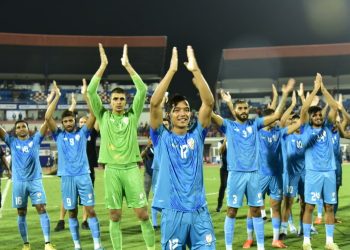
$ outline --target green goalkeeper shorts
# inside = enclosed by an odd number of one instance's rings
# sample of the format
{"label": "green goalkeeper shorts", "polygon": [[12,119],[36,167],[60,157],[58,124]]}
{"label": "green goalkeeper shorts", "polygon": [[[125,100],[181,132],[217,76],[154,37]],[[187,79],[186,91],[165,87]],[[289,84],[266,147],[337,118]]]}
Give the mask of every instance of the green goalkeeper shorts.
{"label": "green goalkeeper shorts", "polygon": [[128,168],[124,169],[118,169],[111,167],[106,166],[104,173],[105,197],[105,201],[107,209],[122,209],[123,197],[126,197],[127,206],[133,208],[141,208],[147,206],[147,201],[142,181],[142,177],[139,168],[135,163],[135,167]]}

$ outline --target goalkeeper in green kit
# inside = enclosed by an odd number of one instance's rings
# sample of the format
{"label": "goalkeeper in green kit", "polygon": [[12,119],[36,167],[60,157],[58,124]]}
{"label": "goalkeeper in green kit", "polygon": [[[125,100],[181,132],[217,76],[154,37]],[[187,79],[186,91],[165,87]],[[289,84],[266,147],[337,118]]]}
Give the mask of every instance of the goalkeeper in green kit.
{"label": "goalkeeper in green kit", "polygon": [[133,102],[129,110],[125,110],[126,100],[126,94],[124,90],[118,87],[112,90],[110,100],[111,110],[107,110],[103,105],[97,91],[99,83],[108,63],[107,57],[101,44],[99,44],[100,55],[101,59],[101,65],[93,77],[88,87],[88,96],[91,104],[92,110],[100,126],[101,140],[99,158],[99,162],[105,164],[104,180],[105,188],[105,201],[110,213],[110,223],[109,228],[113,249],[122,249],[122,236],[120,225],[122,210],[123,197],[125,196],[128,207],[133,208],[137,218],[141,220],[141,224],[142,234],[148,250],[155,249],[155,241],[154,230],[149,218],[147,206],[147,201],[143,186],[141,174],[137,164],[141,160],[137,137],[137,129],[139,118],[143,109],[146,97],[147,87],[142,80],[129,63],[127,51],[127,45],[124,45],[123,57],[121,59],[122,64],[131,76],[136,88],[136,93],[134,97]]}

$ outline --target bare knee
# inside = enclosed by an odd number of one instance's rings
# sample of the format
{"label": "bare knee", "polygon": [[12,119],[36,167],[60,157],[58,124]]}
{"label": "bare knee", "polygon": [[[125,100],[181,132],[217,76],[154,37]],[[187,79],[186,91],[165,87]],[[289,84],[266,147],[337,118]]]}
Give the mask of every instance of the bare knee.
{"label": "bare knee", "polygon": [[69,210],[68,209],[69,217],[70,218],[77,218],[78,214],[78,209],[76,208],[77,209]]}
{"label": "bare knee", "polygon": [[18,215],[22,217],[26,216],[27,212],[27,208],[18,208],[17,211]]}
{"label": "bare knee", "polygon": [[316,206],[312,204],[308,204],[306,203],[304,211],[306,212],[304,213],[311,214],[312,214],[315,207]]}
{"label": "bare knee", "polygon": [[334,205],[330,204],[325,204],[324,206],[326,214],[327,213],[334,213]]}
{"label": "bare knee", "polygon": [[39,205],[35,205],[36,209],[38,213],[38,214],[42,214],[46,213],[46,208],[44,204],[37,204]]}
{"label": "bare knee", "polygon": [[122,210],[120,209],[112,209],[108,210],[110,211],[110,220],[114,222],[119,222],[121,220]]}
{"label": "bare knee", "polygon": [[137,217],[139,219],[142,221],[146,221],[149,220],[148,209],[147,207],[142,207],[144,208],[135,208],[134,210]]}
{"label": "bare knee", "polygon": [[226,212],[227,217],[232,218],[236,218],[237,213],[238,209],[239,208],[228,207],[227,210],[227,214]]}
{"label": "bare knee", "polygon": [[250,210],[252,217],[261,217],[261,207],[250,207]]}
{"label": "bare knee", "polygon": [[89,218],[96,217],[96,213],[93,206],[85,206],[85,209],[87,210],[85,210]]}

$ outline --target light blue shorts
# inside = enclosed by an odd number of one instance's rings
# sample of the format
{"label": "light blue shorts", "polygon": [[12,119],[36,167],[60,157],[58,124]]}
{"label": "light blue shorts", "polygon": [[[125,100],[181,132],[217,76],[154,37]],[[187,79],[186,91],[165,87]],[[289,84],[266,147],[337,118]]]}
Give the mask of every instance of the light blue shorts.
{"label": "light blue shorts", "polygon": [[284,195],[287,197],[296,197],[298,194],[304,197],[305,187],[305,173],[299,173],[301,174],[292,175],[288,175],[287,182],[284,183]]}
{"label": "light blue shorts", "polygon": [[212,221],[207,207],[203,207],[193,212],[183,212],[170,209],[162,209],[161,226],[161,244],[163,250],[181,250],[186,249],[186,244],[191,250],[198,249],[212,250],[216,249],[216,241]]}
{"label": "light blue shorts", "polygon": [[85,175],[73,176],[61,176],[61,190],[63,203],[66,210],[72,210],[76,208],[78,204],[78,195],[80,198],[80,203],[85,206],[94,206],[95,203],[94,198],[94,194],[93,187],[91,179],[90,174],[83,174]]}
{"label": "light blue shorts", "polygon": [[316,171],[306,170],[305,183],[305,203],[312,204],[316,205],[319,201],[319,199],[323,198],[324,203],[329,204],[337,204],[336,187],[336,178],[335,171],[318,172]]}
{"label": "light blue shorts", "polygon": [[260,175],[260,184],[262,192],[263,198],[267,193],[273,200],[280,201],[282,200],[282,190],[283,186],[282,181],[282,175],[274,176],[268,176]]}
{"label": "light blue shorts", "polygon": [[32,204],[32,206],[40,204],[46,204],[46,195],[43,187],[42,180],[43,179],[35,179],[37,180],[25,181],[15,181],[13,182],[12,203],[12,207],[15,208],[23,208],[27,207],[28,200],[28,196],[30,196]]}
{"label": "light blue shorts", "polygon": [[242,206],[244,195],[246,195],[248,205],[254,207],[259,207],[263,205],[263,200],[261,190],[260,181],[260,177],[258,171],[248,172],[228,171],[227,188],[227,206],[230,207],[238,208]]}

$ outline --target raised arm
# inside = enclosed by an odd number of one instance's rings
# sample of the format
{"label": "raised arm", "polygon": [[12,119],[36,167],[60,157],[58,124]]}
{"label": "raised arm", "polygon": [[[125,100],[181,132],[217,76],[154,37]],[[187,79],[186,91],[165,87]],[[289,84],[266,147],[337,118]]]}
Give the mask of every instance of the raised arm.
{"label": "raised arm", "polygon": [[195,57],[194,52],[191,46],[187,46],[187,52],[188,62],[185,62],[185,65],[188,70],[193,73],[194,79],[193,77],[193,82],[196,88],[198,89],[202,103],[200,108],[199,110],[198,119],[202,126],[207,128],[210,124],[211,117],[211,113],[213,109],[214,103],[214,98],[210,89],[206,81],[199,68]]}
{"label": "raised arm", "polygon": [[163,120],[163,108],[162,101],[173,77],[176,72],[178,68],[178,55],[176,47],[173,47],[172,54],[171,63],[170,61],[170,66],[166,74],[161,81],[154,92],[151,98],[150,103],[150,125],[152,129],[156,129],[157,128],[162,124]]}
{"label": "raised arm", "polygon": [[48,129],[48,122],[45,120],[43,124],[41,126],[39,130],[39,131],[42,136],[46,136],[45,135]]}
{"label": "raised arm", "polygon": [[269,103],[268,108],[275,110],[276,110],[278,98],[278,93],[276,88],[274,84],[272,84],[272,100],[270,104]]}
{"label": "raised arm", "polygon": [[342,96],[340,93],[339,97],[338,106],[338,110],[342,113],[343,119],[347,124],[350,123],[350,117],[349,113],[347,113],[343,105]]}
{"label": "raised arm", "polygon": [[92,129],[93,128],[96,121],[96,118],[92,110],[90,101],[89,100],[87,93],[87,83],[85,78],[81,80],[83,84],[81,89],[81,93],[88,107],[89,115],[87,120],[86,125],[88,129]]}
{"label": "raised arm", "polygon": [[321,86],[321,83],[322,79],[320,74],[318,72],[317,74],[314,83],[314,87],[312,91],[307,97],[301,109],[300,118],[301,125],[307,122],[309,117],[308,116],[308,112],[309,108],[313,103],[315,99],[315,97]]}
{"label": "raised arm", "polygon": [[6,134],[7,133],[5,129],[1,126],[0,127],[0,137],[4,142]]}
{"label": "raised arm", "polygon": [[[45,114],[45,122],[41,128],[40,131],[45,133],[47,129],[47,126],[53,132],[57,130],[57,125],[53,118],[53,114],[56,108],[58,102],[61,95],[60,91],[55,81],[53,83],[53,87],[55,92],[55,96],[51,103],[49,105],[47,110]],[[45,128],[46,126],[46,130]]]}
{"label": "raised arm", "polygon": [[224,121],[224,119],[219,115],[213,112],[211,112],[211,120],[216,124],[219,126],[222,126]]}
{"label": "raised arm", "polygon": [[299,89],[297,93],[300,98],[303,105],[305,101],[304,88],[303,83],[300,83]]}
{"label": "raised arm", "polygon": [[108,64],[108,60],[103,47],[101,43],[99,43],[99,47],[100,59],[101,61],[100,66],[96,72],[91,80],[87,89],[87,93],[89,100],[91,104],[92,112],[97,118],[99,120],[101,116],[101,112],[104,108],[101,100],[97,92],[100,81],[106,68]]}
{"label": "raised arm", "polygon": [[328,108],[329,106],[327,102],[326,104],[322,110],[322,117],[325,118],[327,114]]}
{"label": "raised arm", "polygon": [[52,101],[54,97],[55,93],[54,89],[52,88],[49,95],[48,95],[46,100],[47,102],[47,106],[49,106],[49,105]]}
{"label": "raised arm", "polygon": [[[337,112],[338,108],[338,104],[334,99],[330,93],[328,91],[324,85],[324,84],[321,77],[321,91],[325,98],[327,103],[328,103],[331,108],[330,115],[328,117],[330,121],[334,123],[336,115],[333,115]],[[331,113],[332,112],[334,113]]]}
{"label": "raised arm", "polygon": [[300,114],[300,118],[298,122],[288,126],[288,130],[287,133],[290,134],[297,130],[300,126],[306,122],[308,118],[308,110],[312,102],[320,87],[321,83],[320,79],[317,75],[316,78],[314,82],[314,88],[312,92],[308,96],[305,100],[304,104],[302,106]]}
{"label": "raised arm", "polygon": [[126,44],[125,43],[123,51],[123,55],[121,59],[121,62],[124,67],[128,72],[131,77],[133,82],[135,85],[136,89],[136,93],[133,99],[132,107],[137,117],[138,118],[139,118],[144,107],[144,104],[146,99],[147,89],[147,85],[143,82],[141,78],[130,64],[128,56],[128,48]]}
{"label": "raised arm", "polygon": [[280,102],[274,113],[271,115],[264,117],[264,125],[266,126],[270,124],[278,119],[282,116],[282,113],[286,103],[287,98],[289,94],[293,89],[295,84],[295,81],[292,77],[290,80],[289,78],[287,85],[283,85],[282,88],[282,97]]}
{"label": "raised arm", "polygon": [[296,103],[296,94],[294,90],[293,92],[291,105],[288,108],[283,114],[280,121],[281,127],[285,127],[288,119],[290,115],[295,107]]}
{"label": "raised arm", "polygon": [[337,127],[339,131],[341,137],[343,138],[350,139],[350,131],[346,131],[347,122],[346,119],[342,119],[344,120],[340,123],[341,122],[336,122]]}
{"label": "raised arm", "polygon": [[68,110],[72,112],[74,112],[76,109],[76,103],[77,105],[74,93],[71,93],[71,104]]}
{"label": "raised arm", "polygon": [[233,117],[235,117],[234,111],[234,107],[233,105],[231,96],[229,92],[225,92],[222,88],[220,91],[221,97],[224,103],[225,102],[229,108],[230,111]]}

